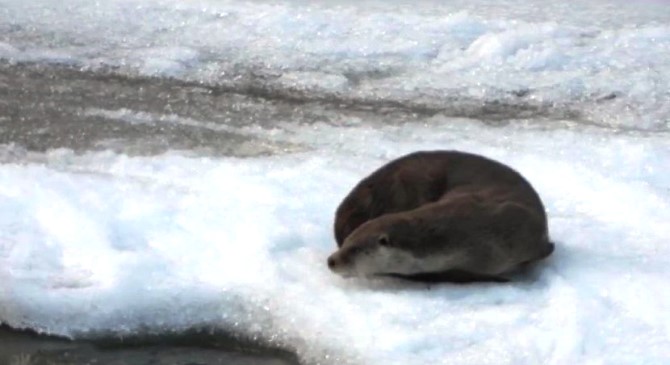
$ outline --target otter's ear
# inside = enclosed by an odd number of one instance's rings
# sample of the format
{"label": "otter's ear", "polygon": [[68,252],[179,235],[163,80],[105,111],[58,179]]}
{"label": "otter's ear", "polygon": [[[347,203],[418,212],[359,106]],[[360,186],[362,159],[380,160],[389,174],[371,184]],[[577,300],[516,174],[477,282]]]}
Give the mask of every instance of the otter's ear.
{"label": "otter's ear", "polygon": [[378,241],[379,245],[384,246],[390,246],[391,243],[389,238],[387,234],[383,233],[385,234],[381,234],[378,238]]}

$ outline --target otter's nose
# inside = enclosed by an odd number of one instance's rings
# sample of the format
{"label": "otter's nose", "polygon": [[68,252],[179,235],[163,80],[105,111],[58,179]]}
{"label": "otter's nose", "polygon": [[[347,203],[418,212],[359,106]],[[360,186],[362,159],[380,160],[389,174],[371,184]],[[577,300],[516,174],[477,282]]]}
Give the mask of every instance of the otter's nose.
{"label": "otter's nose", "polygon": [[327,262],[328,267],[332,270],[335,266],[336,265],[336,261],[334,257],[333,256],[329,256],[331,257],[328,257]]}

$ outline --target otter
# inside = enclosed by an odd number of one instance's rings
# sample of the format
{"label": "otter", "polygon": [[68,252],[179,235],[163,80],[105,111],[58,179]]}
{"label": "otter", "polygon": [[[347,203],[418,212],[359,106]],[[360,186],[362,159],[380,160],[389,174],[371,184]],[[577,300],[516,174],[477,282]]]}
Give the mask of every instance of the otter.
{"label": "otter", "polygon": [[327,259],[328,266],[333,272],[345,276],[393,276],[411,280],[439,282],[508,281],[507,275],[548,256],[554,251],[554,245],[549,239],[547,218],[544,206],[538,194],[527,180],[509,166],[482,156],[458,151],[420,151],[401,157],[386,164],[358,183],[337,208],[334,229],[338,250]]}

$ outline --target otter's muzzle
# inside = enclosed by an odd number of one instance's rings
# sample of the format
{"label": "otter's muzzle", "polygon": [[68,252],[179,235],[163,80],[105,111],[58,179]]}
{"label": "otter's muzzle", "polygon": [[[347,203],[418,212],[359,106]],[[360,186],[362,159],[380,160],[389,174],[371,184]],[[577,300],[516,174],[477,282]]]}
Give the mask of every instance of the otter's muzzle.
{"label": "otter's muzzle", "polygon": [[341,275],[346,276],[350,270],[348,263],[345,259],[341,257],[339,250],[328,257],[327,262],[328,268],[332,271],[336,273]]}

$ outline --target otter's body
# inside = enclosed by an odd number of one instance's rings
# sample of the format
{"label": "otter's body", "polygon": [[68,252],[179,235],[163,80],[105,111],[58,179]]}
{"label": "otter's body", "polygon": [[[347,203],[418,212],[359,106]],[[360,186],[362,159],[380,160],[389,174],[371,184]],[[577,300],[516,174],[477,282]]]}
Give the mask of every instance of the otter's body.
{"label": "otter's body", "polygon": [[526,264],[547,257],[554,249],[548,238],[547,217],[541,200],[530,184],[518,173],[505,165],[477,155],[453,151],[415,152],[395,160],[383,166],[361,181],[349,194],[336,210],[335,235],[339,250],[329,258],[328,263],[333,271],[346,275],[364,276],[387,275],[426,281],[452,281],[461,282],[485,280],[504,281],[504,275]]}

